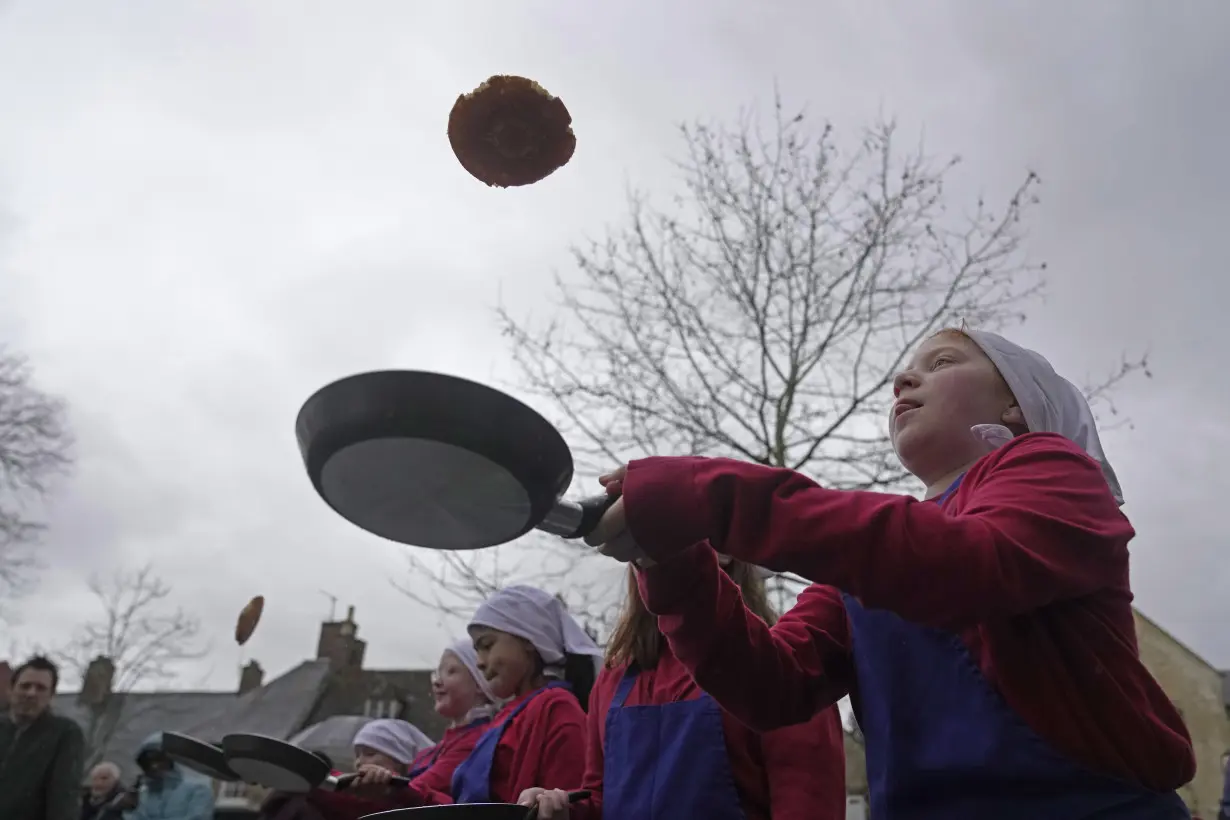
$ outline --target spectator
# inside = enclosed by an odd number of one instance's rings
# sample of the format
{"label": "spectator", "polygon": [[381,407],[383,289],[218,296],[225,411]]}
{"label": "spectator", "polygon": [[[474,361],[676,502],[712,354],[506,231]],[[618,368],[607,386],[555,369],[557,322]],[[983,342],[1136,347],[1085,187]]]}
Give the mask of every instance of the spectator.
{"label": "spectator", "polygon": [[124,790],[120,781],[121,773],[119,766],[111,762],[100,762],[90,772],[87,791],[82,803],[80,820],[122,820],[122,813],[119,802]]}
{"label": "spectator", "polygon": [[71,719],[53,714],[49,704],[60,680],[56,665],[43,656],[34,656],[16,669],[11,676],[11,700],[9,714],[0,717],[0,815],[3,820],[78,820],[80,805],[80,786],[83,770],[84,740],[80,727]]}
{"label": "spectator", "polygon": [[143,743],[136,758],[143,775],[142,787],[134,800],[127,801],[125,820],[212,820],[214,809],[213,788],[208,780],[175,764],[164,752],[162,746],[162,733],[155,733]]}

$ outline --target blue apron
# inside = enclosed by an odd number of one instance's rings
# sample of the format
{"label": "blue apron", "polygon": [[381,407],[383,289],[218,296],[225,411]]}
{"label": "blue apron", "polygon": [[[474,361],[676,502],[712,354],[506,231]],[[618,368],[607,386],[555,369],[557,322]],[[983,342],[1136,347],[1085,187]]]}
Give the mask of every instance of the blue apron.
{"label": "blue apron", "polygon": [[741,820],[745,818],[730,769],[720,707],[705,693],[699,699],[655,705],[623,706],[638,675],[635,667],[629,666],[618,686],[606,715],[604,757],[603,820],[676,820],[683,817],[710,820]]}
{"label": "blue apron", "polygon": [[[424,758],[423,762],[411,768],[406,776],[412,779],[421,775],[433,766],[436,762],[443,750],[443,743],[437,743],[431,750],[429,755]],[[468,730],[479,725],[489,722],[490,718],[483,717],[475,720],[463,727],[463,731]]]}
{"label": "blue apron", "polygon": [[490,786],[491,770],[496,750],[506,728],[526,707],[536,697],[547,689],[560,687],[571,688],[566,682],[553,681],[534,692],[515,708],[503,722],[484,731],[471,753],[454,771],[451,783],[451,794],[455,803],[491,803]]}
{"label": "blue apron", "polygon": [[[891,612],[866,609],[852,596],[843,595],[850,625],[858,692],[856,715],[864,735],[871,813],[875,820],[1144,820],[1187,820],[1191,816],[1176,792],[1158,793],[1111,776],[1095,773],[1065,758],[1024,723],[987,681],[960,638],[951,632],[910,623]],[[956,488],[956,483],[937,500],[942,504]]]}

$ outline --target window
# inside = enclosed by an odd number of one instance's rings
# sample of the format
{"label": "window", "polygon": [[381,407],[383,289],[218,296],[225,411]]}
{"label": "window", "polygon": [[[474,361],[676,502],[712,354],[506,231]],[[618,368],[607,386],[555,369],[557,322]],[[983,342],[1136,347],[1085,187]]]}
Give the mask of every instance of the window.
{"label": "window", "polygon": [[364,705],[363,713],[365,717],[380,718],[395,718],[399,717],[403,709],[403,705],[399,700],[393,699],[380,699],[376,700],[370,699],[366,699]]}

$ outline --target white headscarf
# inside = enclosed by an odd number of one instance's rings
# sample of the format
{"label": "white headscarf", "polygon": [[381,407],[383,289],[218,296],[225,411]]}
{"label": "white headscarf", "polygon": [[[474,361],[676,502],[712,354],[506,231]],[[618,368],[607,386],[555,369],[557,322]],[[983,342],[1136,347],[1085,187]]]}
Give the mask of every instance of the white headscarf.
{"label": "white headscarf", "polygon": [[356,733],[352,742],[355,747],[365,746],[383,754],[404,765],[408,765],[420,751],[433,745],[433,741],[415,726],[405,721],[394,719],[376,719],[365,724]]}
{"label": "white headscarf", "polygon": [[550,593],[525,585],[515,585],[499,590],[481,604],[470,621],[469,628],[486,627],[514,635],[530,642],[548,667],[563,665],[566,654],[587,655],[599,662],[604,653],[567,611],[563,603]]}
{"label": "white headscarf", "polygon": [[477,704],[462,718],[461,723],[468,724],[482,717],[490,717],[497,711],[498,701],[491,689],[488,680],[477,667],[477,654],[470,639],[464,639],[455,642],[445,649],[445,653],[454,655],[467,669],[476,683],[480,693],[486,702]]}
{"label": "white headscarf", "polygon": [[[1102,448],[1092,411],[1085,397],[1075,385],[1057,374],[1049,362],[1040,354],[1017,345],[992,332],[971,330],[965,332],[983,351],[997,368],[1018,402],[1030,432],[1054,432],[1074,442],[1099,463],[1113,495],[1119,504],[1125,503],[1117,477]],[[1000,442],[999,425],[978,425],[972,431],[993,446]]]}

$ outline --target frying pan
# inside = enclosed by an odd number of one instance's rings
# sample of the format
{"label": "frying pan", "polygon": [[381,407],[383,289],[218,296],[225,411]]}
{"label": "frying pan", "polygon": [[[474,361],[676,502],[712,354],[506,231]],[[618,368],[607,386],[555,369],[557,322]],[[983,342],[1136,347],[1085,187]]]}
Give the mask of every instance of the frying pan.
{"label": "frying pan", "polygon": [[[222,748],[227,766],[242,780],[286,793],[301,794],[319,788],[334,791],[346,788],[358,775],[353,775],[331,776],[329,764],[316,754],[284,741],[265,736],[252,734],[230,734],[222,738]],[[391,782],[403,784],[409,783],[409,778],[395,777]]]}
{"label": "frying pan", "polygon": [[162,732],[162,751],[175,762],[187,768],[216,780],[227,782],[235,782],[242,779],[228,767],[223,750],[217,746],[177,732]]}
{"label": "frying pan", "polygon": [[349,376],[321,388],[305,402],[296,419],[296,437],[310,479],[323,500],[341,516],[362,529],[395,542],[440,550],[474,550],[511,541],[535,528],[566,538],[578,538],[590,533],[615,497],[604,495],[577,502],[561,499],[573,478],[573,458],[562,436],[546,419],[516,399],[485,385],[452,376],[422,371],[378,371]]}
{"label": "frying pan", "polygon": [[[514,804],[496,803],[476,803],[474,804],[456,804],[397,809],[362,816],[358,820],[431,820],[537,820],[537,806],[529,807]],[[573,803],[591,796],[589,789],[569,792],[569,802]]]}

